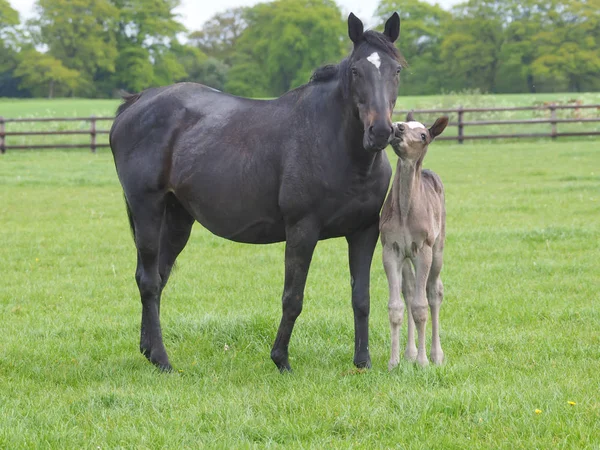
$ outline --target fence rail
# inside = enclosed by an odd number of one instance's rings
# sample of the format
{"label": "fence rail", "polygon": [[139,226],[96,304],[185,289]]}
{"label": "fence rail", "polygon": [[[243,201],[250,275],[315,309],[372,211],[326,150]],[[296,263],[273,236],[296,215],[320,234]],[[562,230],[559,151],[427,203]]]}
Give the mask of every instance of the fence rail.
{"label": "fence rail", "polygon": [[[456,126],[458,132],[456,136],[442,136],[436,139],[443,140],[457,140],[460,144],[466,140],[483,139],[514,138],[541,138],[548,137],[555,139],[559,137],[582,136],[593,136],[600,135],[600,131],[558,132],[558,124],[600,122],[600,117],[557,118],[556,110],[574,110],[595,109],[600,112],[600,104],[585,105],[581,104],[562,105],[554,104],[545,104],[538,106],[508,107],[474,108],[452,108],[405,110],[394,110],[395,115],[405,114],[410,111],[416,114],[457,114],[457,121],[450,122],[448,126]],[[96,136],[109,133],[108,129],[96,129],[97,122],[113,121],[114,117],[93,117],[53,118],[8,118],[0,117],[0,154],[12,149],[88,148],[94,153],[97,148],[108,147],[110,144],[96,143]],[[551,128],[549,133],[527,133],[471,135],[465,135],[465,127],[496,125],[528,125],[532,124],[550,124]],[[46,135],[89,135],[91,140],[87,143],[75,144],[49,144],[7,145],[6,138],[12,136],[44,136]],[[6,124],[33,122],[89,122],[89,129],[85,130],[16,131],[6,131]],[[511,112],[514,111],[549,111],[551,117],[540,119],[506,120],[464,120],[465,114],[476,113]]]}

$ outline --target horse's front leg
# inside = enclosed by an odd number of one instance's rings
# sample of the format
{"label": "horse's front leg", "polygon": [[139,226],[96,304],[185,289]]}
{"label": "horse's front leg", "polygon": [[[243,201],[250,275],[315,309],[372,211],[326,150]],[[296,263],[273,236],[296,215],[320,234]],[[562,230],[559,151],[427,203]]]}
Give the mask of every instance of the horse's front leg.
{"label": "horse's front leg", "polygon": [[288,356],[288,347],[295,322],[302,310],[304,290],[309,268],[315,247],[318,240],[319,232],[318,227],[314,220],[305,219],[291,226],[286,226],[285,273],[284,291],[282,298],[282,317],[274,344],[271,353],[271,358],[281,372],[291,371]]}
{"label": "horse's front leg", "polygon": [[370,308],[370,270],[374,251],[379,235],[379,223],[377,222],[368,228],[347,237],[349,252],[349,264],[350,268],[355,331],[355,339],[354,364],[360,368],[371,368],[368,339],[369,340],[368,324]]}

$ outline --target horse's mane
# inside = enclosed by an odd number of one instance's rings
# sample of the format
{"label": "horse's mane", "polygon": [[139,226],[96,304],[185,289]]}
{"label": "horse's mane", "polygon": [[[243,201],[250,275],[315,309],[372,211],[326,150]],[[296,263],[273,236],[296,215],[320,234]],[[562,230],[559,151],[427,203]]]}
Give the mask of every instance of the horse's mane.
{"label": "horse's mane", "polygon": [[[362,42],[355,48],[355,52],[364,43],[376,48],[397,61],[405,68],[408,64],[400,52],[388,38],[383,34],[372,30],[368,30],[362,34]],[[318,83],[330,81],[339,78],[346,70],[348,63],[348,57],[337,64],[330,64],[319,67],[313,73],[310,79],[310,83]]]}

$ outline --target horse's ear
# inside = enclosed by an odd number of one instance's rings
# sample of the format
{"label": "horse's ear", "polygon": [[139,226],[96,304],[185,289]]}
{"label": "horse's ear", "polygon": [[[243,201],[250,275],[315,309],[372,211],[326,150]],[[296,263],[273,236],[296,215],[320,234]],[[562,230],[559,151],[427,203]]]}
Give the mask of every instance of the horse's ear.
{"label": "horse's ear", "polygon": [[434,124],[429,128],[429,132],[432,139],[433,140],[434,139],[442,133],[448,124],[449,120],[447,116],[443,116],[443,117],[438,118]]}
{"label": "horse's ear", "polygon": [[364,27],[362,21],[352,13],[348,17],[348,34],[350,38],[354,44],[358,44],[362,38],[364,30]]}
{"label": "horse's ear", "polygon": [[392,43],[396,41],[399,36],[400,30],[400,18],[397,12],[394,12],[393,14],[386,22],[384,30],[384,35],[387,36]]}
{"label": "horse's ear", "polygon": [[406,118],[406,122],[410,122],[414,121],[414,118],[412,110],[411,112],[410,110],[407,114]]}

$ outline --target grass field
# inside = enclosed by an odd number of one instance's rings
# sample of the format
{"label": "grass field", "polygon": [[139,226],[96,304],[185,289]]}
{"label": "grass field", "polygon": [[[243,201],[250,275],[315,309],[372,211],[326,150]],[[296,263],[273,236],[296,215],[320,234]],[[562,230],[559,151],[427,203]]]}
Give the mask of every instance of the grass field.
{"label": "grass field", "polygon": [[[460,107],[506,107],[540,105],[547,101],[565,105],[572,100],[578,100],[586,104],[600,104],[600,93],[555,93],[551,94],[521,94],[489,95],[471,94],[427,96],[402,96],[398,98],[396,109],[450,109]],[[120,100],[92,99],[0,99],[0,117],[12,118],[59,117],[88,117],[92,115],[99,117],[113,117]],[[465,135],[509,134],[524,133],[549,133],[551,129],[550,124],[536,124],[532,125],[503,125],[469,126],[465,127]],[[6,138],[7,145],[56,144],[89,144],[90,138],[87,134],[73,136],[10,136]],[[464,113],[464,121],[493,120],[519,120],[537,118],[549,118],[549,111],[504,112]],[[90,123],[81,122],[26,123],[8,123],[5,131],[80,130],[90,130]],[[563,123],[558,125],[558,132],[600,131],[600,122],[589,122],[585,123]],[[600,112],[592,108],[582,110],[558,110],[557,118],[595,118],[600,116]],[[420,114],[416,119],[428,123],[433,123],[438,116],[434,114]],[[457,126],[451,126],[445,131],[445,136],[457,136]],[[98,144],[108,144],[108,135],[97,135]],[[111,122],[104,121],[97,124],[99,130],[110,128]],[[456,114],[449,114],[450,121],[457,121]],[[403,120],[399,115],[395,120]],[[579,140],[588,140],[593,138],[584,138]]]}
{"label": "grass field", "polygon": [[600,448],[600,276],[600,140],[459,146],[436,142],[431,148],[425,164],[442,175],[447,190],[448,232],[443,278],[446,295],[441,314],[441,335],[447,363],[422,370],[403,361],[397,370],[388,373],[387,287],[378,246],[372,270],[371,341],[372,370],[361,372],[352,368],[353,327],[345,242],[343,238],[319,243],[308,280],[304,310],[297,323],[289,350],[294,374],[280,376],[268,355],[279,323],[283,268],[283,245],[253,246],[230,243],[196,227],[163,296],[162,321],[165,341],[175,372],[160,375],[138,351],[140,304],[134,280],[135,253],[110,152],[10,152],[0,157],[0,235],[2,339],[0,345],[0,448],[256,448],[284,446],[294,448]]}

